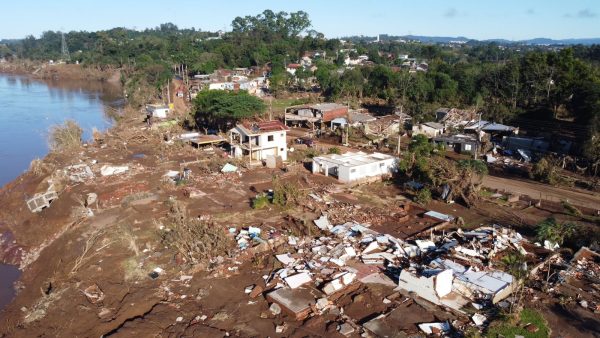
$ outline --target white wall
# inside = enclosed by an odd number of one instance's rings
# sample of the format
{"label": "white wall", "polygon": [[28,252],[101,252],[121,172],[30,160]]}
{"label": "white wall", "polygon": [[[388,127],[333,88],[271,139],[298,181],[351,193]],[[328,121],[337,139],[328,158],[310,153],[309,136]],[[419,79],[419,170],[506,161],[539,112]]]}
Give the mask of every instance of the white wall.
{"label": "white wall", "polygon": [[396,159],[394,158],[387,159],[372,163],[354,166],[340,166],[336,163],[330,161],[326,158],[320,158],[316,160],[313,158],[313,173],[322,172],[327,169],[330,170],[337,167],[339,181],[345,183],[361,180],[366,178],[375,177],[391,174],[395,170],[396,164]]}
{"label": "white wall", "polygon": [[[277,155],[282,157],[283,161],[287,160],[287,146],[286,131],[278,131],[276,132],[266,133],[259,135],[259,148],[266,149],[276,147],[277,149]],[[273,140],[269,142],[269,136],[273,136]],[[266,154],[263,154],[263,160],[266,159]]]}

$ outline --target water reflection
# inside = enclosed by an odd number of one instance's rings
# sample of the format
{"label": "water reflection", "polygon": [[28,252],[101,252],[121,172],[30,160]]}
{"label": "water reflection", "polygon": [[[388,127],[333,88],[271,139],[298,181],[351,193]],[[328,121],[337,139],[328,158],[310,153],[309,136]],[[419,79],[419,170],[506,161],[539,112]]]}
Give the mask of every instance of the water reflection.
{"label": "water reflection", "polygon": [[90,139],[92,128],[103,130],[110,127],[112,121],[108,112],[112,109],[122,107],[121,87],[106,82],[79,80],[55,80],[41,81],[25,77],[4,75],[0,74],[0,161],[3,165],[0,171],[0,187],[28,168],[30,162],[35,158],[45,156],[48,150],[47,137],[49,128],[53,125],[62,123],[65,119],[75,119],[84,130],[84,138]]}

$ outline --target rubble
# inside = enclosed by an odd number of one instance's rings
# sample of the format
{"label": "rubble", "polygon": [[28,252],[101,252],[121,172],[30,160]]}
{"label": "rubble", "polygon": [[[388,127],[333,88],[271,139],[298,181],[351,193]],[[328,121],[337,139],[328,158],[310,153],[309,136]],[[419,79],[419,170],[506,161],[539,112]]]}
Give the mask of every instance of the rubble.
{"label": "rubble", "polygon": [[116,175],[127,172],[129,170],[129,166],[117,166],[105,165],[101,167],[100,172],[102,176],[109,176]]}
{"label": "rubble", "polygon": [[48,208],[53,201],[59,197],[56,191],[50,189],[43,193],[39,193],[33,196],[31,199],[27,200],[27,205],[31,212],[39,212],[46,208]]}
{"label": "rubble", "polygon": [[65,168],[66,174],[72,182],[80,183],[86,181],[95,177],[91,169],[88,165],[84,164],[79,164],[77,165],[72,165]]}

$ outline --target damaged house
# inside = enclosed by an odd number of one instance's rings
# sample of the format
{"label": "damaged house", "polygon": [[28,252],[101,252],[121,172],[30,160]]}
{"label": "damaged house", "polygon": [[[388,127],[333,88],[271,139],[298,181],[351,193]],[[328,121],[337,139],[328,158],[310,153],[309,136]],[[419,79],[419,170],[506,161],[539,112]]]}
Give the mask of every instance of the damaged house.
{"label": "damaged house", "polygon": [[269,156],[280,157],[283,161],[287,160],[287,147],[286,134],[289,129],[280,122],[275,121],[257,122],[252,123],[248,122],[240,124],[233,128],[229,132],[230,136],[231,152],[234,157],[239,157],[248,156],[251,161],[259,161],[266,160]]}
{"label": "damaged house", "polygon": [[304,125],[313,129],[326,127],[328,123],[337,118],[348,116],[348,106],[335,103],[320,103],[318,104],[312,104],[288,107],[285,111],[285,125],[295,125],[293,126]]}
{"label": "damaged house", "polygon": [[466,110],[454,108],[439,108],[435,113],[437,122],[443,125],[447,128],[458,128],[466,125],[469,121],[473,121],[477,119],[478,113],[474,110]]}
{"label": "damaged house", "polygon": [[420,135],[424,135],[428,138],[433,138],[439,136],[443,134],[445,129],[443,125],[439,123],[435,122],[428,122],[412,126],[412,136]]}
{"label": "damaged house", "polygon": [[390,155],[378,153],[369,154],[362,152],[349,152],[341,155],[331,154],[312,158],[312,170],[313,174],[320,173],[326,176],[335,176],[340,182],[347,183],[355,183],[376,180],[389,176],[396,170],[397,162],[397,158]]}

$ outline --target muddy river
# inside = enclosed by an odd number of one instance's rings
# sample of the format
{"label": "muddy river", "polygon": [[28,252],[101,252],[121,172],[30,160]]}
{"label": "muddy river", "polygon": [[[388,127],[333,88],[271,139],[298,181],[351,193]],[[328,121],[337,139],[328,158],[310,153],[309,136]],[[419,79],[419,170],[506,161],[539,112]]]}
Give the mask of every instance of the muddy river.
{"label": "muddy river", "polygon": [[[121,90],[118,86],[94,81],[40,81],[26,77],[0,74],[0,187],[9,182],[28,169],[31,160],[43,157],[48,153],[48,132],[51,126],[59,124],[68,119],[76,120],[84,131],[84,138],[89,139],[93,128],[103,130],[111,126],[111,113],[122,106]],[[13,266],[0,264],[0,310],[14,297],[13,283],[19,278],[19,271]]]}

